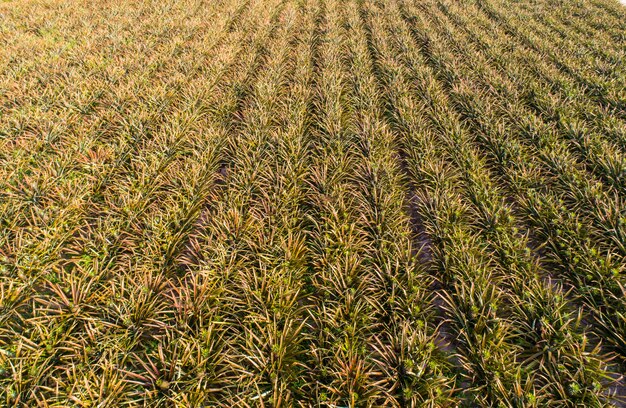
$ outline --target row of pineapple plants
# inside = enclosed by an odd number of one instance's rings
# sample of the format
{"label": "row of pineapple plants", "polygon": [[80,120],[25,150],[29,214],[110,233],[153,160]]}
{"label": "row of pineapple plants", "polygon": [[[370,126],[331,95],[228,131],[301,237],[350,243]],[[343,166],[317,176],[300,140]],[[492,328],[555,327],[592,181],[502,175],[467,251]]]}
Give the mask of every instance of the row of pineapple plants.
{"label": "row of pineapple plants", "polygon": [[189,274],[199,274],[209,287],[215,286],[216,298],[208,297],[205,313],[212,319],[217,332],[202,347],[214,350],[222,372],[209,387],[217,392],[210,401],[246,406],[292,406],[301,393],[299,380],[305,368],[302,361],[309,308],[305,283],[308,270],[308,250],[305,244],[304,178],[309,170],[306,153],[309,142],[306,134],[311,68],[307,61],[310,47],[313,15],[306,6],[288,2],[277,26],[276,38],[266,49],[264,61],[256,70],[257,81],[246,90],[234,126],[227,139],[227,161],[224,171],[224,184],[206,216],[199,223],[199,231],[190,255],[194,261],[190,265]]}
{"label": "row of pineapple plants", "polygon": [[311,190],[311,201],[314,218],[312,300],[315,307],[311,349],[313,378],[307,381],[315,385],[312,401],[330,406],[440,406],[452,403],[453,381],[443,352],[436,343],[436,329],[431,318],[431,297],[428,293],[430,278],[418,264],[409,220],[404,208],[406,198],[393,135],[385,122],[382,100],[379,94],[368,49],[367,32],[353,3],[351,8],[340,2],[328,1],[325,5],[324,31],[327,39],[321,46],[316,119],[313,167],[316,171]]}
{"label": "row of pineapple plants", "polygon": [[[166,177],[172,169],[172,176],[167,179],[161,190],[168,196],[160,198],[158,205],[137,220],[136,231],[131,239],[136,250],[125,255],[129,265],[139,262],[135,274],[127,277],[142,285],[120,285],[112,295],[116,295],[109,304],[124,346],[129,357],[122,369],[125,392],[137,401],[147,401],[153,404],[174,404],[180,406],[194,406],[212,400],[223,381],[228,379],[220,370],[219,359],[224,358],[214,340],[224,335],[218,329],[220,316],[207,312],[207,300],[222,294],[214,279],[187,275],[183,260],[188,253],[190,235],[204,217],[218,194],[218,186],[223,183],[224,161],[228,161],[227,137],[233,130],[248,88],[257,80],[258,71],[264,62],[267,48],[274,43],[277,33],[277,24],[284,12],[284,2],[257,4],[260,8],[250,10],[251,15],[260,17],[259,30],[240,21],[234,26],[251,34],[247,39],[237,40],[236,45],[241,42],[244,48],[232,53],[233,63],[220,73],[222,83],[210,81],[200,77],[199,82],[218,87],[201,93],[199,98],[192,98],[192,103],[201,109],[199,133],[187,128],[181,135],[196,138],[196,143],[188,145],[181,153],[180,166],[158,166]],[[128,268],[118,261],[121,273],[127,273]],[[171,143],[164,146],[166,151],[172,147]]]}

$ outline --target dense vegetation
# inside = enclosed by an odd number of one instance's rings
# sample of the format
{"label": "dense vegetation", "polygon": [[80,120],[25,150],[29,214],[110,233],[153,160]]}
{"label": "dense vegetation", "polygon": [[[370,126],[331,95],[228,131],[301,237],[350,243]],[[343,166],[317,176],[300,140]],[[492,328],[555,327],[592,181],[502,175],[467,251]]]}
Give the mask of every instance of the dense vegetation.
{"label": "dense vegetation", "polygon": [[428,407],[602,407],[622,404],[626,350],[626,8],[614,0],[147,0],[16,0],[0,3],[0,407],[227,406]]}

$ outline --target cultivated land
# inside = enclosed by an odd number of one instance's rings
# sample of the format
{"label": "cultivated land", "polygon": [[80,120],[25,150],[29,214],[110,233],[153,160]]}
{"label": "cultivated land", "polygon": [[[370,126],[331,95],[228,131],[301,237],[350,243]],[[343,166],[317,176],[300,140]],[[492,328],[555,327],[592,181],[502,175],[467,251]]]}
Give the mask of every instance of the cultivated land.
{"label": "cultivated land", "polygon": [[455,407],[596,407],[622,404],[626,351],[626,9],[615,0],[387,0],[164,0],[152,1],[16,0],[0,3],[0,406],[123,407],[240,407]]}

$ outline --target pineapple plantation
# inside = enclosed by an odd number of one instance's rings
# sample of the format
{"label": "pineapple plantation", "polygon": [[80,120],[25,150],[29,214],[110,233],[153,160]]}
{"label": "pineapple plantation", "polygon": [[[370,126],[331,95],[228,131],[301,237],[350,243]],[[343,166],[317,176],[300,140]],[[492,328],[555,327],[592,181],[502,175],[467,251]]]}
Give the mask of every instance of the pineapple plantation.
{"label": "pineapple plantation", "polygon": [[613,0],[5,0],[0,3],[0,407],[624,407],[626,360],[626,7]]}

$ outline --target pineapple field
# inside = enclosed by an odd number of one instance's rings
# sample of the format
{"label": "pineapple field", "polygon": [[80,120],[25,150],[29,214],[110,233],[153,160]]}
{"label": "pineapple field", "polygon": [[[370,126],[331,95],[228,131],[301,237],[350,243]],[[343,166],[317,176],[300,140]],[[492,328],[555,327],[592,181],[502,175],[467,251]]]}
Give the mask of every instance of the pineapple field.
{"label": "pineapple field", "polygon": [[0,407],[626,407],[626,79],[626,7],[613,0],[6,0],[0,3]]}

